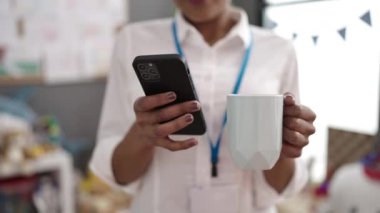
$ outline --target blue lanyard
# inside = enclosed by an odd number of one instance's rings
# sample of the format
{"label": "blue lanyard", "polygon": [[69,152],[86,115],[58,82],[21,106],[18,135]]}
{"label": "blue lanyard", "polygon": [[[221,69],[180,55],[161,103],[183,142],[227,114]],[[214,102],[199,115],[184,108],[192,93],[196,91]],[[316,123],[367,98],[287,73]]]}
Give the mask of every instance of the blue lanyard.
{"label": "blue lanyard", "polygon": [[[219,152],[224,128],[226,124],[227,119],[227,115],[226,111],[225,111],[222,123],[221,129],[217,138],[215,145],[212,141],[210,137],[208,137],[211,153],[211,160],[212,168],[211,173],[212,177],[217,177],[217,168]],[[253,40],[251,32],[250,35],[250,41],[248,46],[245,51],[245,52],[240,69],[239,73],[236,80],[233,90],[232,94],[238,94],[241,84],[243,78],[246,71],[247,67],[249,61],[253,46]],[[174,20],[172,23],[172,31],[173,37],[177,52],[181,57],[185,58],[185,56],[183,50],[179,41],[176,21]]]}

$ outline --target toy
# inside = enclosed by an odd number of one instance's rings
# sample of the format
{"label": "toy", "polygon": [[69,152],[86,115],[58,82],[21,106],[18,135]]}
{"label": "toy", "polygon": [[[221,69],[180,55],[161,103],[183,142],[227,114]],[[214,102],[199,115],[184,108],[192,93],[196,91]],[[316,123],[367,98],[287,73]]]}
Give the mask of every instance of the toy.
{"label": "toy", "polygon": [[339,169],[334,176],[330,184],[329,197],[330,195],[329,202],[330,210],[337,213],[344,212],[367,213],[376,213],[380,212],[380,204],[379,200],[380,196],[380,180],[373,177],[368,176],[366,172],[366,166],[361,163],[355,163],[353,164],[349,164]]}

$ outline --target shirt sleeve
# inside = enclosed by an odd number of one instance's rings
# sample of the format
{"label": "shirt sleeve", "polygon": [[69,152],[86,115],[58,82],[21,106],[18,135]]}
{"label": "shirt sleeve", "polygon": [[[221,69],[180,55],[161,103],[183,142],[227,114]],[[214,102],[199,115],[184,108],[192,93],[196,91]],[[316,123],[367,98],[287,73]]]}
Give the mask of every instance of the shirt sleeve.
{"label": "shirt sleeve", "polygon": [[275,189],[268,184],[265,178],[264,173],[259,171],[253,173],[253,188],[254,206],[260,209],[265,209],[273,206],[284,199],[292,196],[298,193],[302,190],[306,183],[308,179],[308,174],[306,169],[306,165],[304,163],[301,159],[296,159],[295,164],[295,171],[289,183],[285,189],[282,193],[278,193]]}
{"label": "shirt sleeve", "polygon": [[[127,67],[124,61],[128,61],[127,58],[129,42],[127,29],[124,29],[119,35],[116,41],[113,54],[111,68],[108,78],[105,94],[97,137],[97,143],[90,161],[89,167],[92,172],[112,187],[122,187],[117,185],[113,174],[111,161],[114,150],[121,141],[133,122],[135,118],[132,108],[133,108],[133,101],[129,94],[128,85]],[[134,194],[138,186],[138,182],[123,187],[129,194]]]}
{"label": "shirt sleeve", "polygon": [[[306,184],[308,179],[308,174],[306,166],[302,160],[298,158],[295,161],[295,171],[290,182],[282,193],[278,193],[275,189],[268,184],[264,176],[263,172],[253,172],[253,182],[254,204],[256,207],[264,209],[272,206],[286,198],[290,197],[301,191]],[[298,74],[298,68],[296,54],[292,43],[288,42],[284,51],[286,55],[286,59],[284,63],[281,79],[280,93],[283,94],[287,92],[291,92],[296,98],[297,103],[300,103],[299,85]]]}

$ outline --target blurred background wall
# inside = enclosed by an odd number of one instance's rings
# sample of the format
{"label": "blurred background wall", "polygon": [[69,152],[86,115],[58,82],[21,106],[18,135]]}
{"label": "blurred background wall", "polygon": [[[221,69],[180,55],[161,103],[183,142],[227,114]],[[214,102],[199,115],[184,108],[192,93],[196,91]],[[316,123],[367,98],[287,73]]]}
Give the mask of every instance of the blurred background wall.
{"label": "blurred background wall", "polygon": [[[91,150],[95,144],[96,136],[115,34],[124,24],[128,23],[174,16],[174,7],[171,0],[6,0],[0,0],[0,96],[26,100],[27,105],[38,115],[52,115],[60,125],[62,133],[69,143],[66,148],[77,156],[74,159],[75,166],[85,174]],[[379,111],[380,99],[380,42],[380,4],[378,0],[270,0],[233,0],[234,4],[245,9],[251,23],[271,29],[280,36],[292,41],[297,51],[300,72],[301,102],[316,111],[318,118],[316,122],[317,133],[310,138],[310,144],[303,153],[303,157],[309,164],[313,183],[323,183],[339,167],[352,162],[357,162],[370,152],[374,151],[374,145],[380,153]],[[9,65],[18,70],[8,77],[4,71],[3,43],[13,39],[14,34],[22,35],[20,40],[11,42],[15,51],[11,52],[11,56],[22,61]],[[82,191],[99,190],[100,183],[90,178],[83,181]],[[8,14],[6,10],[14,4],[21,5],[15,14]],[[69,3],[63,12],[51,12],[63,5],[65,1]],[[305,203],[310,204],[310,199],[294,202],[296,208]],[[49,63],[40,64],[41,60],[36,58],[36,53]],[[63,25],[62,32],[53,24],[58,22]],[[39,53],[42,45],[47,45],[44,54]],[[75,151],[86,147],[85,152],[78,155]],[[46,6],[41,8],[32,2],[39,2]],[[323,184],[321,189],[323,195],[326,190]],[[121,195],[123,205],[127,199]],[[63,39],[63,43],[51,42]],[[80,6],[83,10],[72,10]],[[76,30],[70,29],[78,23]],[[32,14],[37,10],[42,14]],[[40,73],[40,69],[46,69],[44,73]],[[93,203],[91,198],[86,203]],[[34,43],[27,39],[39,41]],[[285,212],[296,212],[292,209]],[[25,21],[25,17],[32,17]]]}
{"label": "blurred background wall", "polygon": [[[26,86],[32,86],[33,89],[28,103],[39,115],[47,115],[45,114],[55,115],[62,126],[64,132],[67,137],[77,139],[82,139],[79,141],[88,141],[95,142],[97,127],[99,120],[106,81],[105,77],[101,77],[101,79],[65,80],[63,82],[46,84],[38,81],[34,83],[30,81],[25,83],[15,82],[0,82],[0,95],[11,96],[15,94],[22,88]],[[125,9],[129,22],[135,22],[158,18],[171,17],[174,13],[174,7],[171,1],[165,0],[131,0],[126,4]],[[244,0],[235,0],[235,4],[246,9],[250,17],[250,22],[261,25],[261,13],[255,11],[261,11],[262,4],[258,1]]]}
{"label": "blurred background wall", "polygon": [[[283,37],[293,40],[297,49],[300,65],[301,90],[303,95],[302,101],[315,109],[319,113],[324,110],[327,115],[321,115],[317,121],[318,133],[311,138],[312,142],[305,154],[306,158],[314,158],[317,170],[314,175],[320,180],[325,174],[327,156],[327,126],[339,127],[368,134],[376,134],[377,130],[378,104],[377,67],[378,59],[377,48],[373,48],[367,53],[371,58],[359,53],[358,51],[366,51],[363,42],[367,41],[366,46],[371,47],[371,39],[364,39],[360,49],[349,50],[348,44],[352,41],[354,49],[361,37],[354,41],[355,32],[364,31],[376,36],[376,22],[377,14],[374,10],[366,20],[360,20],[360,16],[370,9],[370,1],[364,1],[361,8],[349,7],[349,5],[355,5],[355,1],[347,0],[343,2],[339,1],[257,0],[233,0],[234,4],[245,9],[249,16],[249,20],[253,24],[270,28]],[[0,81],[0,95],[12,95],[25,86],[33,86],[29,104],[39,115],[50,114],[56,115],[68,138],[83,138],[94,143],[106,81],[106,75],[104,71],[93,71],[90,66],[89,71],[73,77],[68,74],[56,77],[48,77],[50,82],[41,82],[41,78],[23,81]],[[120,26],[125,22],[134,22],[166,17],[171,17],[174,13],[174,7],[171,1],[163,0],[129,0],[124,2],[123,6],[124,21],[119,21]],[[359,101],[369,107],[342,107],[350,102],[347,98],[349,93],[356,94]],[[101,56],[106,65],[110,58],[112,47],[112,39],[105,42],[107,50]],[[344,94],[345,99],[331,105],[329,110],[326,104],[321,104],[322,101],[334,103],[334,96],[339,96],[339,93]],[[370,69],[372,74],[362,76],[359,71],[349,68],[354,66],[358,69]],[[338,45],[333,50],[343,50],[327,56],[324,52],[334,45]],[[349,90],[356,87],[355,79],[368,82],[366,86],[360,85],[357,89]],[[358,113],[353,113],[349,116],[345,116],[349,111],[356,108],[362,110],[364,116]],[[330,19],[338,10],[341,18],[333,23]],[[322,35],[334,33],[335,38],[329,42],[328,37]],[[330,8],[323,18],[318,18],[319,14]],[[356,29],[349,26],[352,22],[362,28]],[[372,26],[367,26],[363,21],[372,21]],[[338,55],[344,52],[353,53],[349,56]],[[318,62],[314,59],[322,57],[327,60]],[[354,65],[343,62],[345,61],[357,61]],[[330,69],[342,70],[342,72],[327,71]],[[303,16],[303,21],[298,20],[297,16]],[[341,77],[347,80],[344,81],[335,80]],[[321,67],[325,63],[330,67]],[[86,52],[93,52],[91,48]],[[82,47],[85,49],[92,45]],[[70,67],[65,70],[70,72]],[[350,91],[346,95],[344,91]],[[334,7],[336,11],[331,11]],[[326,87],[327,83],[330,87]]]}

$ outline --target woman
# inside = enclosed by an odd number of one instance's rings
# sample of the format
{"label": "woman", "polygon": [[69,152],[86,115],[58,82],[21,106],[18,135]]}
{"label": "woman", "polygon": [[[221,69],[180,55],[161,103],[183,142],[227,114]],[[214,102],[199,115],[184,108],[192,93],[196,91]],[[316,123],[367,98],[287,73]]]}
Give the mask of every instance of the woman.
{"label": "woman", "polygon": [[[299,161],[294,159],[301,155],[302,148],[308,144],[308,137],[315,132],[313,124],[316,115],[307,107],[297,104],[298,90],[298,78],[295,55],[291,44],[267,31],[249,25],[245,12],[232,7],[230,0],[174,0],[179,11],[173,19],[158,20],[128,25],[120,34],[116,43],[112,71],[109,78],[103,109],[97,145],[90,166],[93,172],[111,184],[126,186],[130,193],[135,193],[131,212],[161,212],[166,213],[177,212],[275,212],[274,204],[284,197],[294,194],[302,188],[307,177],[305,169]],[[195,137],[185,136],[169,137],[170,134],[190,124],[193,120],[191,113],[202,108],[208,128],[208,136],[214,141],[222,131],[221,126],[226,105],[226,95],[230,94],[243,59],[249,53],[245,75],[239,92],[248,94],[259,93],[284,94],[284,112],[283,143],[281,156],[273,169],[266,171],[249,172],[238,169],[233,163],[226,147],[227,141],[223,133],[218,161],[218,177],[211,177],[210,150],[207,137],[203,136]],[[157,110],[157,107],[164,106],[177,98],[174,92],[145,97],[131,66],[133,58],[137,55],[171,53],[183,53],[188,62],[200,102],[192,101]],[[177,118],[164,124],[161,121]]]}

